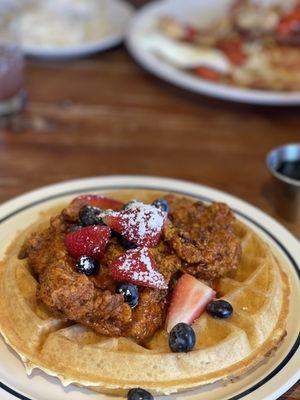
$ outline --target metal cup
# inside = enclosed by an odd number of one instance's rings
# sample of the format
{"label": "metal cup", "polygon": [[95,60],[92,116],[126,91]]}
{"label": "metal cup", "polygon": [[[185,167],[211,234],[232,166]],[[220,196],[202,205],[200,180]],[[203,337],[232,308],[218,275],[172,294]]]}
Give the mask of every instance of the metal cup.
{"label": "metal cup", "polygon": [[273,177],[274,197],[274,203],[277,213],[289,221],[294,222],[300,219],[300,181],[289,177],[277,171],[280,164],[285,161],[300,161],[300,143],[292,143],[290,144],[284,145],[271,150],[266,157],[266,163]]}

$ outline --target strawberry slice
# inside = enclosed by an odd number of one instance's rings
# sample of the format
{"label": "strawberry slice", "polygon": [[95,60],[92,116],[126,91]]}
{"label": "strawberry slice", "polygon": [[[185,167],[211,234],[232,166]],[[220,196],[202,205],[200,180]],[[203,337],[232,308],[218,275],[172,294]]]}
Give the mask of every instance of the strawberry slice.
{"label": "strawberry slice", "polygon": [[135,201],[128,204],[125,210],[117,212],[111,212],[104,216],[103,219],[104,223],[108,225],[113,230],[119,233],[129,241],[139,246],[153,247],[158,243],[167,214],[154,206]]}
{"label": "strawberry slice", "polygon": [[114,210],[118,210],[122,208],[125,204],[117,200],[109,198],[99,195],[93,195],[89,194],[87,195],[82,195],[75,198],[72,202],[72,204],[76,203],[77,204],[78,203],[83,206],[84,205],[89,205],[100,208],[100,209],[105,210],[110,209]]}
{"label": "strawberry slice", "polygon": [[179,279],[174,289],[166,321],[167,330],[169,333],[175,325],[181,322],[192,324],[205,310],[208,303],[216,296],[216,292],[211,288],[192,276],[185,273]]}
{"label": "strawberry slice", "polygon": [[155,262],[148,248],[142,248],[138,249],[129,250],[116,260],[114,264],[111,267],[111,274],[115,280],[128,282],[143,286],[155,288],[164,289],[168,287],[164,277],[161,273],[156,270]]}
{"label": "strawberry slice", "polygon": [[65,237],[65,244],[70,255],[77,258],[83,255],[92,257],[97,258],[102,255],[105,249],[111,235],[111,231],[109,227],[96,225],[91,225],[76,231],[68,233]]}

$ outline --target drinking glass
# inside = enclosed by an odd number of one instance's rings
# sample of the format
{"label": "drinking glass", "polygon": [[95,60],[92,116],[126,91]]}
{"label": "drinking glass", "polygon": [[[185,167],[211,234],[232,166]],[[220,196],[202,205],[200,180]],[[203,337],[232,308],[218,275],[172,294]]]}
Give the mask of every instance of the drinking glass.
{"label": "drinking glass", "polygon": [[12,0],[0,0],[0,116],[3,115],[19,111],[23,106],[25,97],[24,84],[24,58],[20,43],[20,38],[18,30],[19,23],[18,25],[19,12],[17,3]]}

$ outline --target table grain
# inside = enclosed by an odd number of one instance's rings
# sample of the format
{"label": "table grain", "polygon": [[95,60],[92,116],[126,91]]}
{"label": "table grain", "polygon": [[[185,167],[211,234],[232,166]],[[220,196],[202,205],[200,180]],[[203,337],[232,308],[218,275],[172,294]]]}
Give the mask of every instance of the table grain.
{"label": "table grain", "polygon": [[[192,94],[165,83],[145,72],[133,61],[122,45],[107,52],[84,59],[64,61],[42,61],[28,58],[26,70],[26,86],[28,99],[25,110],[17,115],[0,118],[0,202],[5,201],[26,191],[45,185],[70,179],[113,174],[138,174],[163,176],[188,180],[220,189],[249,202],[271,215],[290,230],[296,237],[300,238],[300,223],[285,221],[274,212],[270,176],[265,164],[266,154],[274,147],[290,142],[300,142],[300,116],[299,107],[266,107],[234,104]],[[300,384],[280,398],[291,400],[300,399]]]}

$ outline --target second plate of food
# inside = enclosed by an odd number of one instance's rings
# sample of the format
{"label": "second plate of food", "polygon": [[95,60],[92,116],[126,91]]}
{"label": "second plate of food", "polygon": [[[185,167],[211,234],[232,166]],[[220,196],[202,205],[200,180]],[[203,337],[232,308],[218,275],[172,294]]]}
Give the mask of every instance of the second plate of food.
{"label": "second plate of food", "polygon": [[283,2],[276,0],[243,1],[239,0],[187,0],[183,2],[179,0],[164,0],[151,3],[142,8],[136,15],[127,36],[127,46],[133,57],[146,69],[160,78],[190,91],[223,99],[240,102],[267,105],[291,105],[300,104],[300,76],[298,67],[300,62],[300,38],[293,28],[299,21],[299,2],[295,0]]}
{"label": "second plate of food", "polygon": [[47,0],[40,2],[34,2],[24,9],[20,16],[20,27],[21,39],[25,54],[31,56],[43,58],[68,58],[81,57],[106,50],[117,45],[123,40],[130,21],[133,14],[133,7],[128,3],[123,0],[80,0],[76,1],[66,0]]}

